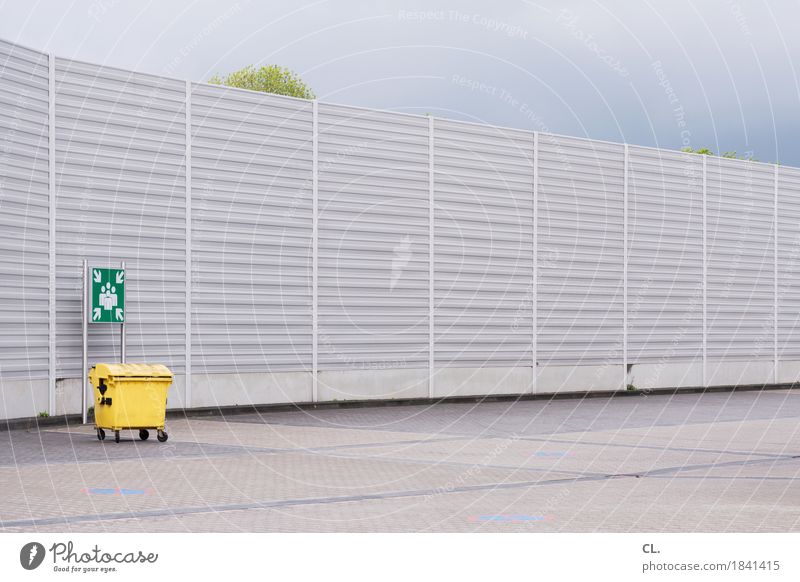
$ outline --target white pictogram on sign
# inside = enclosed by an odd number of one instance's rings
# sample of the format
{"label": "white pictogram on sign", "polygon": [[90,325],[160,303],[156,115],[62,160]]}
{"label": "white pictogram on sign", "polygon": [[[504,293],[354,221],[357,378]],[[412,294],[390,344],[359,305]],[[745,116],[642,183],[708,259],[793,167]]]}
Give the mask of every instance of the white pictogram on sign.
{"label": "white pictogram on sign", "polygon": [[116,287],[112,287],[110,283],[107,283],[101,288],[100,301],[101,304],[105,310],[112,310],[117,304]]}

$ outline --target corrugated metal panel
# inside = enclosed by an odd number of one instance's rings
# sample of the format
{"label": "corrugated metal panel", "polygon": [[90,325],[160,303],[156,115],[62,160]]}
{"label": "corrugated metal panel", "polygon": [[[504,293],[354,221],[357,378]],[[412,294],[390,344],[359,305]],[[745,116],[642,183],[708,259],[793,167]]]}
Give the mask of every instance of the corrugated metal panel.
{"label": "corrugated metal panel", "polygon": [[204,85],[194,85],[192,95],[192,362],[194,373],[308,370],[311,366],[312,336],[311,305],[312,167],[312,115],[310,102]]}
{"label": "corrugated metal panel", "polygon": [[319,273],[319,369],[427,367],[428,352],[428,122],[426,118],[319,104]]}
{"label": "corrugated metal panel", "polygon": [[49,198],[48,175],[48,56],[0,40],[0,233],[0,376],[4,379],[21,378],[46,378],[48,374],[48,278],[49,270],[48,247],[48,202]]}
{"label": "corrugated metal panel", "polygon": [[790,360],[800,356],[800,170],[781,166],[778,170],[778,264],[779,285],[778,292],[778,354],[781,359]]}
{"label": "corrugated metal panel", "polygon": [[628,316],[628,363],[687,361],[702,358],[702,317],[703,223],[702,160],[699,156],[652,149],[629,147]]}
{"label": "corrugated metal panel", "polygon": [[[80,316],[81,260],[87,256],[91,265],[115,265],[120,259],[127,262],[126,308],[128,360],[163,363],[181,373],[184,360],[185,249],[184,152],[184,83],[158,77],[57,59],[56,80],[57,292],[57,347],[59,376],[73,377],[79,374],[81,349]],[[92,324],[89,335],[89,363],[116,358],[119,346],[119,325]]]}
{"label": "corrugated metal panel", "polygon": [[623,336],[623,189],[624,167],[623,146],[573,138],[559,137],[541,134],[539,159],[538,246],[538,359],[540,363],[564,364],[621,363]]}
{"label": "corrugated metal panel", "polygon": [[530,132],[505,130],[437,119],[435,123],[434,173],[435,189],[435,366],[532,366],[533,201],[533,138]]}
{"label": "corrugated metal panel", "polygon": [[[310,102],[197,84],[193,98],[193,352],[197,372],[309,370],[312,364],[312,106]],[[57,310],[58,376],[79,375],[81,259],[102,265],[128,262],[128,359],[163,362],[180,374],[185,353],[185,82],[70,61],[56,61]],[[319,106],[319,369],[399,367],[425,368],[428,364],[429,266],[429,119],[325,104]],[[435,120],[435,359],[438,366],[529,366],[532,358],[532,133],[443,120]],[[539,364],[621,363],[623,331],[623,145],[541,134],[539,138],[538,354]],[[46,55],[0,41],[0,325],[0,373],[3,378],[45,378],[48,370],[48,61]],[[701,354],[702,210],[701,157],[631,146],[629,150],[628,249],[628,363],[695,360]],[[708,358],[771,359],[774,345],[774,166],[708,157],[707,161],[707,303]],[[779,168],[778,350],[783,360],[800,357],[800,169]],[[90,326],[90,362],[117,358],[118,326]]]}
{"label": "corrugated metal panel", "polygon": [[710,359],[726,358],[736,360],[770,359],[773,355],[773,342],[772,329],[774,302],[773,230],[774,188],[772,167],[740,161],[709,157],[707,161],[707,313],[708,321],[707,352]]}

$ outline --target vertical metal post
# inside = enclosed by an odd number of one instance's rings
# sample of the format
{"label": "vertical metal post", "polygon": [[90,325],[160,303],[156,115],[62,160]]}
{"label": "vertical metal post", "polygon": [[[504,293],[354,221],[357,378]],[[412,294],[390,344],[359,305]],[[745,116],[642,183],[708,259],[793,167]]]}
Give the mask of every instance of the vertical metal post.
{"label": "vertical metal post", "polygon": [[705,155],[702,155],[702,243],[702,353],[702,387],[708,387],[707,358],[707,255],[707,159]]}
{"label": "vertical metal post", "polygon": [[318,354],[319,334],[318,321],[319,317],[318,310],[318,239],[319,217],[318,191],[319,151],[319,111],[318,102],[315,98],[312,103],[312,345],[312,402],[318,402]]}
{"label": "vertical metal post", "polygon": [[184,348],[185,352],[185,371],[184,408],[190,408],[192,400],[192,173],[191,94],[192,82],[187,80],[185,87],[185,218],[185,340]]}
{"label": "vertical metal post", "polygon": [[778,384],[779,380],[778,330],[778,302],[779,298],[778,291],[778,191],[779,178],[778,174],[779,168],[777,164],[774,167],[774,211],[773,215],[774,245],[773,267],[774,271],[774,302],[773,335],[773,356],[774,360],[773,379],[774,384]]}
{"label": "vertical metal post", "polygon": [[[126,326],[124,320],[120,325],[120,362],[125,364],[126,360]],[[125,261],[120,261],[120,267],[124,272],[126,265]],[[127,305],[125,307],[124,318],[127,319],[128,315],[128,310]],[[127,279],[128,281],[127,273],[124,274],[125,282],[126,287],[127,285]]]}
{"label": "vertical metal post", "polygon": [[48,221],[49,229],[48,240],[49,252],[48,302],[48,413],[52,416],[56,414],[56,243],[56,200],[55,177],[55,57],[51,52],[49,56],[48,115],[49,128],[48,139],[48,164],[49,184],[48,188],[49,200]]}
{"label": "vertical metal post", "polygon": [[622,353],[623,367],[622,365],[623,373],[622,390],[627,389],[628,341],[628,209],[629,187],[629,148],[628,143],[624,144],[623,185],[623,348]]}
{"label": "vertical metal post", "polygon": [[435,391],[435,330],[434,326],[435,294],[434,278],[435,274],[435,234],[434,171],[434,117],[429,115],[428,128],[428,146],[429,214],[429,330],[428,344],[429,352],[429,371],[428,394],[429,398],[433,398]]}
{"label": "vertical metal post", "polygon": [[532,366],[531,393],[535,394],[537,390],[538,374],[537,366],[538,354],[538,201],[539,163],[539,133],[534,131],[533,136],[533,227],[533,258],[532,295],[531,299],[532,311]]}
{"label": "vertical metal post", "polygon": [[88,409],[87,401],[88,381],[88,322],[89,300],[88,261],[84,258],[82,266],[82,294],[81,309],[82,331],[82,361],[80,375],[82,418],[82,423],[87,425]]}

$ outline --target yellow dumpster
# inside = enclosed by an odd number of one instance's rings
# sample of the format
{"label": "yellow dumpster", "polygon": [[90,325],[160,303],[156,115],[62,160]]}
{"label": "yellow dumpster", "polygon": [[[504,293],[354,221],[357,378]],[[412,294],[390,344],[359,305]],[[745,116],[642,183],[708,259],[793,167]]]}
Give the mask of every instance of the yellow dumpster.
{"label": "yellow dumpster", "polygon": [[168,436],[164,429],[167,394],[174,375],[166,366],[158,364],[143,364],[99,363],[89,371],[89,378],[94,388],[95,426],[98,440],[105,440],[105,430],[114,430],[116,443],[120,442],[120,429],[138,429],[140,440],[146,440],[149,436],[149,429],[157,430],[157,438],[159,442],[167,442]]}

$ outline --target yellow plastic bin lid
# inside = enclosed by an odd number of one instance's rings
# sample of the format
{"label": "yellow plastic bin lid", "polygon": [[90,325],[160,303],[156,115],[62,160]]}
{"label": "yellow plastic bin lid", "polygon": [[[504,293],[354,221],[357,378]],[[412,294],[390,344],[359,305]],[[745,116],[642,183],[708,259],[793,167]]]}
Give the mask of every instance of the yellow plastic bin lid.
{"label": "yellow plastic bin lid", "polygon": [[165,366],[161,364],[147,364],[139,363],[135,364],[125,363],[97,363],[90,375],[90,377],[93,372],[95,376],[101,378],[126,377],[173,378],[172,372]]}

